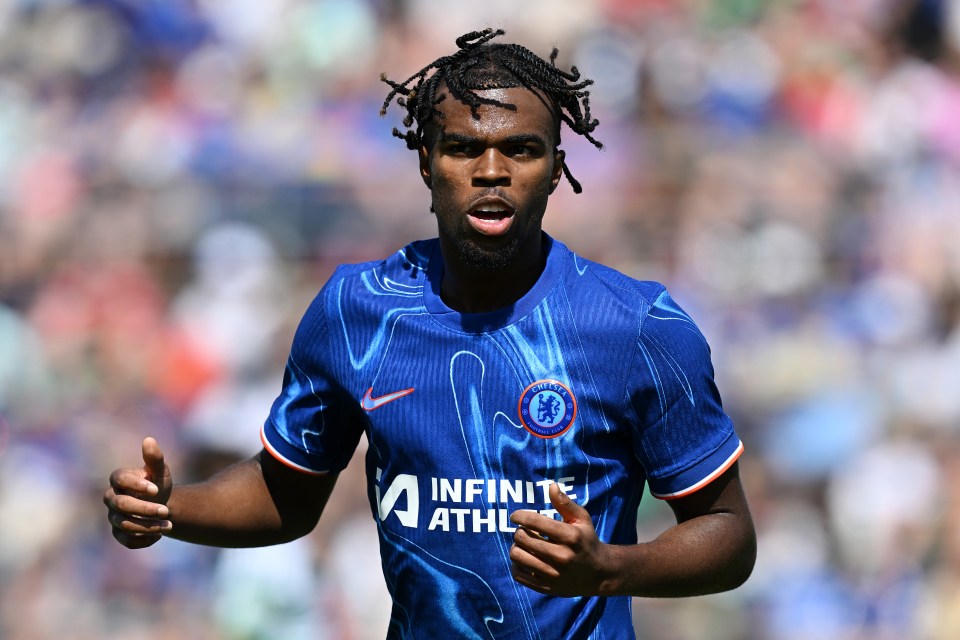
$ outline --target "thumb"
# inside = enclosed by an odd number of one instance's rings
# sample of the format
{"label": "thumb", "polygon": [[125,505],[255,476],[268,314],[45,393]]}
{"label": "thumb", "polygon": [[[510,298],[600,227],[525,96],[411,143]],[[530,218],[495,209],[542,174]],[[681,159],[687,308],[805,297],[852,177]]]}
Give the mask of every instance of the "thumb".
{"label": "thumb", "polygon": [[152,437],[147,437],[143,440],[142,447],[142,456],[144,463],[144,467],[149,479],[158,485],[163,482],[165,468],[164,455],[156,439]]}
{"label": "thumb", "polygon": [[586,522],[592,524],[592,521],[586,509],[571,500],[569,496],[561,490],[557,483],[552,483],[549,488],[549,494],[552,505],[561,516],[564,522],[573,524]]}

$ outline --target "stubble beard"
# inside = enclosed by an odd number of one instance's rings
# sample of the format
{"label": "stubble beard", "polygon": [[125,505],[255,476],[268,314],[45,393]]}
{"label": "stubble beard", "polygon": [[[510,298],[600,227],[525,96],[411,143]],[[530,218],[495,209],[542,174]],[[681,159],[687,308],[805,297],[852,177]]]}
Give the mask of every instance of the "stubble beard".
{"label": "stubble beard", "polygon": [[454,241],[465,267],[478,272],[498,273],[507,270],[514,262],[519,252],[521,239],[517,236],[511,236],[505,245],[487,248],[480,245],[466,238],[459,238]]}
{"label": "stubble beard", "polygon": [[463,266],[478,273],[499,274],[514,267],[532,233],[539,235],[546,207],[541,212],[528,211],[524,214],[515,211],[514,225],[521,225],[525,228],[513,226],[503,238],[478,238],[466,222],[461,221],[462,225],[455,223],[448,227],[442,220],[456,219],[459,213],[449,216],[437,212],[452,209],[459,212],[459,207],[451,207],[443,196],[433,190],[430,210],[437,220],[440,234],[445,235],[454,247]]}
{"label": "stubble beard", "polygon": [[[511,229],[508,236],[486,246],[462,231],[458,233],[448,234],[448,238],[452,240],[463,266],[478,273],[498,274],[508,270],[515,265],[525,243],[532,233],[540,234],[539,225],[532,221],[528,221],[529,228],[525,230]],[[542,214],[538,217],[542,221]],[[518,219],[515,223],[521,223]]]}

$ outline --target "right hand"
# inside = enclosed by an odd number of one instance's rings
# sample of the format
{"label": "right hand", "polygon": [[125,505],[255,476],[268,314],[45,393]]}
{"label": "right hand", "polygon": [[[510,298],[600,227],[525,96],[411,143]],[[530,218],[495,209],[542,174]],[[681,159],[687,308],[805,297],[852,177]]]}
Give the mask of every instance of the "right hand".
{"label": "right hand", "polygon": [[163,534],[173,529],[169,519],[169,510],[166,505],[172,491],[172,476],[169,468],[164,462],[163,452],[154,438],[148,437],[143,440],[142,449],[143,466],[139,468],[122,468],[114,470],[109,477],[110,487],[106,492],[103,500],[108,509],[108,517],[114,538],[123,545],[132,549],[145,548],[157,542]]}

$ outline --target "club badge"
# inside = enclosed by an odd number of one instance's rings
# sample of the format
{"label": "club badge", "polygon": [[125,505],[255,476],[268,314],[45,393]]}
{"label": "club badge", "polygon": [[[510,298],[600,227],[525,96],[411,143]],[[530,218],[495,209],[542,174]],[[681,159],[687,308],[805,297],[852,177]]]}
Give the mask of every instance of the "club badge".
{"label": "club badge", "polygon": [[524,427],[535,436],[542,438],[554,438],[566,432],[574,422],[577,412],[576,399],[568,387],[555,380],[541,380],[528,385],[521,395],[518,405],[519,417]]}

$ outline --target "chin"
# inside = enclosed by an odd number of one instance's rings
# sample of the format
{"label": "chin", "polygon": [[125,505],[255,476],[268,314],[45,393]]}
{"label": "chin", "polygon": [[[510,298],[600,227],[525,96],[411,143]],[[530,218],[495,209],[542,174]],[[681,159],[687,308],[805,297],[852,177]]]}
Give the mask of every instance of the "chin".
{"label": "chin", "polygon": [[507,270],[514,262],[519,252],[520,242],[515,236],[501,243],[491,246],[484,246],[469,240],[460,240],[457,244],[458,250],[463,260],[464,264],[473,269],[483,271],[497,272]]}

